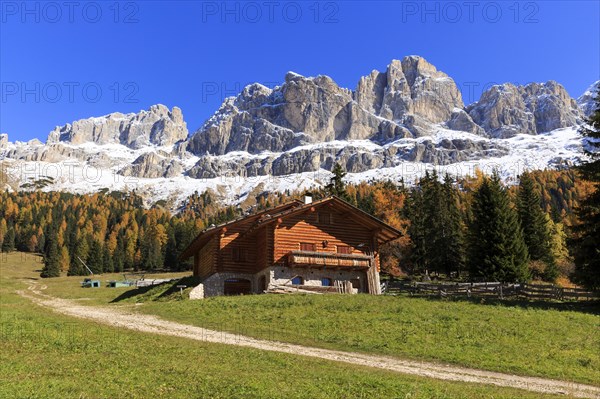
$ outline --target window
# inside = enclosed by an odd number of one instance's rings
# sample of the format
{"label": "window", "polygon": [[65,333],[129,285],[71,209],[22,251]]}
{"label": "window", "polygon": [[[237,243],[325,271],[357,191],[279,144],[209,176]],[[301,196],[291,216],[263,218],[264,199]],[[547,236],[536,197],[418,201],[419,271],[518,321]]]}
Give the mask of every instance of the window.
{"label": "window", "polygon": [[300,276],[295,276],[291,281],[293,285],[303,285],[304,283],[304,279]]}
{"label": "window", "polygon": [[337,248],[337,253],[342,254],[352,254],[353,250],[354,249],[350,246],[342,246],[338,245]]}
{"label": "window", "polygon": [[233,261],[240,262],[246,261],[246,253],[245,248],[236,247],[232,247],[232,255]]}
{"label": "window", "polygon": [[326,277],[321,279],[322,286],[324,286],[329,287],[333,285],[332,283],[332,279]]}
{"label": "window", "polygon": [[333,217],[331,213],[325,212],[318,212],[317,215],[317,222],[323,224],[332,224],[333,222]]}
{"label": "window", "polygon": [[312,243],[300,243],[300,250],[303,251],[308,251],[315,252],[316,250],[316,244]]}

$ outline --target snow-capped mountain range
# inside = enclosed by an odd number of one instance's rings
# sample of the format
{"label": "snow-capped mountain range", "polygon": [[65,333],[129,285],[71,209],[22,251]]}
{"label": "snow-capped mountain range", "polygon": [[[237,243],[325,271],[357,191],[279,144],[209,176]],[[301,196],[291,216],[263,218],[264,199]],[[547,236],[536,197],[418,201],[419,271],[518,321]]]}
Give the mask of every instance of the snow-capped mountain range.
{"label": "snow-capped mountain range", "polygon": [[259,84],[248,85],[237,97],[226,98],[216,113],[190,135],[180,109],[157,105],[136,114],[117,113],[77,121],[52,129],[46,141],[9,142],[6,134],[0,135],[0,188],[20,190],[36,185],[46,190],[62,190],[81,193],[107,188],[111,190],[136,190],[151,203],[159,199],[168,200],[173,206],[195,191],[213,190],[225,203],[239,203],[263,191],[308,189],[328,182],[333,164],[338,161],[348,172],[348,181],[383,179],[411,181],[433,168],[456,175],[474,174],[476,167],[487,172],[497,168],[508,182],[527,169],[562,168],[578,162],[583,157],[582,142],[576,129],[593,110],[593,99],[600,81],[595,83],[577,101],[570,97],[562,85],[553,81],[518,86],[508,83],[491,87],[473,104],[465,105],[454,80],[420,57],[410,56],[390,63],[385,71],[374,71],[360,79],[354,91],[340,87],[328,76],[306,77],[290,72],[280,86],[270,89]]}

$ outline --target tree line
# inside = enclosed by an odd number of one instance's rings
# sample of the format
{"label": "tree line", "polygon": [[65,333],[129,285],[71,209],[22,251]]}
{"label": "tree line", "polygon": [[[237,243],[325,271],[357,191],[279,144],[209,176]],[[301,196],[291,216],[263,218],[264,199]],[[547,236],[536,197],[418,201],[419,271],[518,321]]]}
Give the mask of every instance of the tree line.
{"label": "tree line", "polygon": [[[457,179],[430,172],[412,184],[377,181],[348,185],[344,182],[345,173],[339,164],[335,165],[330,184],[311,193],[317,198],[334,194],[400,230],[403,236],[380,250],[382,270],[392,274],[433,274],[450,278],[520,282],[533,279],[551,281],[567,277],[590,288],[600,289],[600,107],[581,129],[587,159],[579,167],[557,171],[535,171],[522,173],[516,186],[506,186],[495,172],[491,177],[477,171],[475,176]],[[304,193],[286,191],[282,193],[266,192],[259,194],[250,208],[220,206],[211,192],[195,193],[185,200],[173,216],[165,207],[166,203],[161,201],[146,209],[141,198],[134,193],[102,191],[91,196],[52,192],[0,192],[0,249],[4,252],[16,250],[43,253],[45,265],[41,276],[50,277],[65,273],[72,275],[86,274],[83,262],[95,273],[161,269],[184,270],[191,268],[190,262],[181,262],[177,257],[203,228],[283,203]]]}
{"label": "tree line", "polygon": [[82,275],[89,274],[84,264],[94,273],[119,272],[126,270],[185,270],[191,267],[189,261],[180,261],[178,256],[198,233],[207,226],[237,217],[237,210],[231,207],[220,207],[210,193],[194,194],[184,202],[176,215],[172,215],[160,202],[148,209],[144,208],[142,198],[133,193],[103,191],[92,195],[79,195],[66,193],[37,191],[13,193],[0,192],[0,249],[4,252],[16,250],[43,254],[44,258],[42,277],[54,277],[64,273],[71,275]]}
{"label": "tree line", "polygon": [[[335,194],[397,228],[403,233],[402,237],[381,249],[382,270],[393,274],[428,275],[477,280],[526,281],[533,279],[553,281],[560,275],[569,275],[572,262],[567,246],[567,233],[578,219],[571,209],[579,208],[579,198],[590,191],[587,183],[577,179],[574,171],[537,171],[520,175],[520,185],[513,187],[505,186],[497,175],[489,177],[480,172],[472,177],[457,180],[448,176],[440,177],[433,170],[411,186],[383,181],[347,185],[343,183],[345,171],[336,168],[331,184],[311,193],[317,198]],[[221,207],[211,192],[195,193],[186,199],[175,214],[171,214],[162,200],[149,209],[144,209],[142,199],[133,193],[109,192],[105,191],[91,195],[36,191],[25,193],[0,193],[0,247],[4,252],[14,250],[42,253],[45,260],[44,277],[87,274],[83,262],[95,273],[116,272],[127,270],[186,270],[192,267],[189,261],[181,262],[177,257],[203,228],[281,204],[300,194],[292,192],[259,194],[251,210],[234,207]]]}

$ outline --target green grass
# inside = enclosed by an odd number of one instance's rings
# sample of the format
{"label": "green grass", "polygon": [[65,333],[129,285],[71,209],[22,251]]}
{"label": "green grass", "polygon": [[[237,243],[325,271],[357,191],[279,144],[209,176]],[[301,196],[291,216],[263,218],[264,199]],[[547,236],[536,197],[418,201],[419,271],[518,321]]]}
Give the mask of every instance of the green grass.
{"label": "green grass", "polygon": [[476,368],[597,384],[600,379],[600,318],[597,306],[523,303],[482,304],[466,301],[451,301],[435,299],[360,295],[253,295],[255,296],[210,298],[198,301],[160,302],[151,300],[136,308],[143,312],[155,314],[167,319],[220,330],[233,331],[252,336],[327,348],[389,355],[398,357],[446,362]]}
{"label": "green grass", "polygon": [[[15,290],[27,287],[22,280],[37,278],[33,271],[36,265],[30,258],[23,259],[11,254],[0,263],[0,398],[265,398],[528,398],[547,398],[558,397],[484,385],[448,382],[409,376],[327,361],[222,345],[213,344],[123,330],[59,315],[34,305],[30,301],[15,294]],[[63,280],[37,280],[49,286],[47,290],[80,297],[78,285],[69,292]],[[89,290],[93,299],[81,302],[100,302],[104,295],[100,290]]]}

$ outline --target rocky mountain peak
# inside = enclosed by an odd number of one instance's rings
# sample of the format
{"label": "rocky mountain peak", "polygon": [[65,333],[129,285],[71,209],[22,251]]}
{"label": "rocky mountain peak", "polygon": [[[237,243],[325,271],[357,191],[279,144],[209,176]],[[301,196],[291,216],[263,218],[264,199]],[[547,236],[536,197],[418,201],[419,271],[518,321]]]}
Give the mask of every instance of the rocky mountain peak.
{"label": "rocky mountain peak", "polygon": [[570,97],[563,86],[554,81],[550,81],[543,83],[531,83],[524,86],[517,86],[511,83],[493,86],[484,92],[479,101],[467,107],[467,111],[474,121],[483,128],[489,136],[499,138],[508,138],[520,133],[527,134],[538,134],[557,129],[577,125],[581,119],[581,113],[575,100]]}
{"label": "rocky mountain peak", "polygon": [[171,145],[187,138],[188,132],[181,109],[175,107],[171,110],[161,104],[151,106],[148,110],[143,110],[138,113],[123,114],[119,113],[112,113],[104,116],[79,120],[63,126],[58,126],[48,135],[47,144],[63,142],[74,144],[82,144],[88,142],[100,144],[122,144],[128,147],[135,149],[150,145],[156,145],[160,146]]}
{"label": "rocky mountain peak", "polygon": [[597,97],[600,90],[600,80],[598,80],[589,87],[584,94],[583,94],[576,100],[583,114],[586,118],[591,116],[595,112],[596,108],[595,98]]}
{"label": "rocky mountain peak", "polygon": [[[161,192],[156,186],[175,184],[183,191],[207,184],[217,185],[215,177],[293,176],[300,179],[299,173],[329,171],[337,161],[350,173],[363,174],[360,178],[397,177],[410,162],[415,171],[422,167],[416,164],[447,165],[461,169],[465,163],[489,162],[492,158],[500,163],[521,162],[528,167],[542,159],[541,167],[556,167],[577,161],[581,153],[581,140],[575,128],[583,119],[579,106],[558,82],[533,83],[522,86],[509,83],[494,86],[485,91],[477,102],[465,107],[460,93],[453,79],[420,56],[409,56],[399,60],[393,60],[382,70],[375,70],[360,78],[354,91],[339,86],[332,78],[322,75],[307,77],[288,71],[281,85],[271,89],[258,83],[248,85],[236,96],[226,98],[216,112],[189,138],[181,110],[158,104],[137,113],[113,113],[105,116],[80,120],[55,129],[51,132],[45,145],[37,141],[9,144],[7,135],[0,135],[0,160],[13,160],[17,163],[80,161],[81,165],[91,166],[122,176],[144,179],[169,179],[143,183]],[[592,107],[593,88],[579,99],[582,108]],[[88,142],[100,144],[116,143],[125,147],[79,146]],[[194,178],[215,179],[211,182],[189,180]],[[511,137],[524,132],[532,137]]]}
{"label": "rocky mountain peak", "polygon": [[392,60],[385,72],[375,71],[360,79],[355,91],[340,87],[333,79],[327,76],[306,77],[293,72],[288,72],[282,85],[273,89],[257,84],[249,85],[235,98],[225,100],[218,111],[192,136],[188,149],[198,155],[204,154],[221,155],[231,151],[243,151],[258,153],[263,151],[280,152],[305,144],[353,139],[367,139],[382,142],[404,137],[421,136],[428,134],[432,125],[449,121],[455,109],[464,107],[460,93],[453,80],[421,57],[410,56],[400,60]]}
{"label": "rocky mountain peak", "polygon": [[[455,83],[449,76],[438,70],[423,58],[418,56],[409,56],[399,60],[392,60],[388,66],[385,73],[374,71],[368,76],[361,78],[358,84],[355,97],[359,105],[381,117],[402,123],[407,117],[421,121],[422,128],[426,128],[427,123],[441,123],[447,121],[455,108],[463,108],[462,96]],[[413,134],[419,135],[419,132],[413,130]],[[413,127],[408,125],[409,130]]]}

